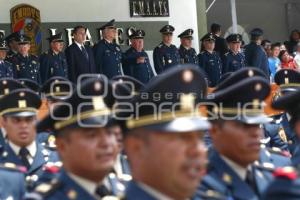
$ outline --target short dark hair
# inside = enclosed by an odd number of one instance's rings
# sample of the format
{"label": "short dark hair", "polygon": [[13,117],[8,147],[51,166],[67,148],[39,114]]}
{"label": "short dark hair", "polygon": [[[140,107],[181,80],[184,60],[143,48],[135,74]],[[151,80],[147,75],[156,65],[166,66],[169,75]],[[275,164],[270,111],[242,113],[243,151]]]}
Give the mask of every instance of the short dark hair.
{"label": "short dark hair", "polygon": [[211,25],[211,32],[213,33],[217,33],[221,31],[221,25],[214,23]]}
{"label": "short dark hair", "polygon": [[271,50],[272,50],[277,47],[279,47],[280,49],[281,43],[279,42],[275,42],[277,43],[273,43],[271,46]]}
{"label": "short dark hair", "polygon": [[86,27],[82,25],[77,25],[79,26],[74,27],[73,34],[78,33],[76,32],[80,29],[84,29],[86,32]]}
{"label": "short dark hair", "polygon": [[271,41],[267,39],[266,39],[262,41],[261,45],[263,46],[267,43],[270,43],[271,45]]}

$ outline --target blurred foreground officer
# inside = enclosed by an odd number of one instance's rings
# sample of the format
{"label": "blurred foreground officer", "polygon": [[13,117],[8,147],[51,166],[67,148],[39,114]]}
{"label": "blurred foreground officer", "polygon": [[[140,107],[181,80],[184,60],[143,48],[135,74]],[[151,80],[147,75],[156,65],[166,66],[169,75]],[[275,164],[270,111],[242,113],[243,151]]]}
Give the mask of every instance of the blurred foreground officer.
{"label": "blurred foreground officer", "polygon": [[15,164],[25,166],[27,169],[26,178],[27,182],[36,181],[43,172],[43,166],[48,162],[54,162],[58,160],[57,154],[46,149],[36,141],[36,131],[35,127],[37,111],[41,104],[41,101],[38,95],[30,90],[26,89],[17,89],[1,98],[0,103],[0,110],[2,118],[2,125],[6,132],[8,140],[0,157],[0,162],[3,163],[10,162]]}
{"label": "blurred foreground officer", "polygon": [[131,44],[131,48],[130,48],[125,52],[123,60],[124,64],[123,66],[124,72],[126,75],[131,76],[145,84],[149,82],[149,81],[154,75],[149,59],[148,55],[144,50],[144,42],[145,32],[142,30],[135,30],[130,37]]}
{"label": "blurred foreground officer", "polygon": [[24,35],[19,35],[17,42],[18,42],[18,54],[14,56],[10,59],[13,65],[14,75],[14,77],[19,79],[21,78],[25,78],[30,79],[36,82],[36,83],[40,83],[40,65],[39,61],[37,57],[29,54],[30,47],[31,47],[30,43],[30,39],[28,36]]}
{"label": "blurred foreground officer", "polygon": [[68,78],[68,67],[65,55],[62,51],[64,46],[64,42],[62,37],[62,33],[58,33],[58,34],[52,36],[48,38],[48,39],[50,46],[50,50],[44,53],[40,56],[40,67],[42,83],[44,83],[50,78],[54,76],[59,76],[63,77]]}
{"label": "blurred foreground officer", "polygon": [[4,164],[0,164],[0,199],[7,200],[22,199],[25,193],[25,187],[24,172],[27,171],[21,168],[23,167],[19,167],[12,163],[6,163]]}
{"label": "blurred foreground officer", "polygon": [[19,82],[25,87],[31,90],[37,94],[39,94],[40,88],[39,84],[38,84],[35,82],[29,79],[18,79]]}
{"label": "blurred foreground officer", "polygon": [[18,44],[17,39],[18,41],[19,33],[17,32],[13,32],[15,33],[12,33],[5,38],[6,41],[9,47],[9,50],[7,55],[7,59],[9,59],[18,53]]}
{"label": "blurred foreground officer", "polygon": [[13,69],[12,64],[8,62],[5,60],[7,55],[7,51],[9,50],[7,46],[6,41],[2,39],[0,39],[0,78],[9,77],[13,77]]}
{"label": "blurred foreground officer", "polygon": [[92,74],[97,72],[95,64],[94,57],[91,47],[87,45],[85,45],[86,35],[86,28],[83,26],[76,26],[73,31],[74,41],[75,42],[68,47],[67,47],[65,51],[68,67],[68,74],[69,80],[76,84],[79,76],[85,74]]}
{"label": "blurred foreground officer", "polygon": [[210,33],[209,33],[204,36],[203,36],[201,40],[203,44],[205,50],[198,55],[200,69],[201,67],[206,73],[208,77],[208,82],[209,87],[215,87],[218,83],[222,75],[222,64],[219,54],[214,51],[215,43],[215,37]]}
{"label": "blurred foreground officer", "polygon": [[[65,102],[66,104],[59,106],[52,114],[47,116],[39,125],[39,129],[50,130],[55,131],[57,150],[63,162],[63,167],[58,177],[37,186],[35,191],[40,194],[42,199],[49,199],[53,200],[62,199],[67,200],[77,199],[92,200],[100,199],[108,195],[118,195],[124,187],[116,180],[115,176],[109,176],[110,172],[113,168],[118,151],[116,136],[108,131],[106,126],[108,121],[113,114],[111,107],[114,102],[111,84],[106,82],[101,79],[92,79],[85,80],[79,89]],[[34,199],[34,194],[30,194],[27,199]]]}
{"label": "blurred foreground officer", "polygon": [[[25,88],[25,86],[24,86],[16,80],[8,78],[1,78],[0,81],[0,98],[8,94],[14,90],[22,88]],[[5,130],[1,127],[0,132],[0,154],[3,147],[6,142],[6,135],[7,135]],[[2,126],[2,124],[0,125]]]}
{"label": "blurred foreground officer", "polygon": [[180,61],[182,64],[187,63],[194,64],[198,65],[198,61],[197,54],[194,48],[192,48],[193,32],[193,30],[191,29],[187,29],[179,35],[177,36],[180,38],[181,44],[179,50],[180,57]]}
{"label": "blurred foreground officer", "polygon": [[160,33],[162,34],[162,42],[154,49],[153,54],[154,65],[156,73],[159,74],[166,70],[167,69],[180,63],[180,56],[178,50],[175,45],[172,44],[173,37],[173,33],[175,29],[172,25],[166,25],[160,29]]}
{"label": "blurred foreground officer", "polygon": [[[263,133],[260,128],[260,124],[269,122],[269,118],[263,113],[263,101],[269,95],[270,87],[267,79],[255,76],[243,79],[233,84],[227,81],[227,87],[215,91],[213,97],[209,102],[214,104],[209,109],[209,116],[212,121],[212,126],[210,133],[213,143],[214,149],[209,159],[208,174],[204,177],[198,192],[208,191],[213,190],[228,198],[225,199],[237,199],[241,200],[258,199],[272,178],[268,168],[254,162],[260,159],[260,140]],[[236,75],[232,74],[230,79],[233,79]]]}
{"label": "blurred foreground officer", "polygon": [[115,43],[114,40],[116,37],[117,32],[116,30],[115,21],[114,19],[103,25],[100,29],[101,30],[103,35],[103,39],[96,44],[93,49],[94,52],[96,65],[97,69],[97,73],[100,73],[105,75],[110,79],[115,76],[118,75],[122,75],[122,52],[120,46]]}
{"label": "blurred foreground officer", "polygon": [[245,47],[245,57],[246,65],[256,67],[263,71],[267,77],[270,77],[270,72],[269,68],[268,59],[267,55],[265,51],[261,45],[263,33],[262,29],[256,28],[250,32],[251,38],[251,42],[247,45]]}
{"label": "blurred foreground officer", "polygon": [[[299,165],[300,167],[300,161],[294,166],[297,168],[288,167],[282,168],[275,171],[274,175],[276,178],[270,185],[266,191],[263,199],[266,200],[272,199],[273,200],[293,200],[300,199],[299,186],[300,188],[300,177],[299,175],[300,171]],[[299,90],[284,96],[280,97],[275,101],[273,102],[272,107],[278,109],[282,109],[290,113],[291,118],[290,122],[291,128],[297,133],[298,137],[300,133],[300,120],[299,116],[300,110],[300,91]]]}
{"label": "blurred foreground officer", "polygon": [[244,54],[240,52],[241,48],[240,50],[242,40],[242,36],[239,34],[230,34],[226,39],[229,46],[229,52],[224,55],[223,66],[223,73],[232,72],[234,72],[244,67],[245,67],[245,58]]}
{"label": "blurred foreground officer", "polygon": [[[130,200],[154,200],[169,199],[184,200],[192,197],[205,170],[206,160],[205,147],[202,139],[203,135],[203,130],[209,129],[209,124],[196,110],[195,104],[206,94],[207,86],[203,75],[199,70],[197,66],[176,66],[176,68],[170,70],[163,75],[153,80],[142,92],[148,92],[150,98],[144,99],[142,94],[131,103],[135,106],[131,114],[131,118],[126,121],[127,132],[125,134],[125,148],[132,171],[133,181],[129,183],[126,193],[125,199]],[[159,93],[162,97],[158,102],[155,96]],[[158,110],[162,104],[168,105],[162,110]],[[150,102],[151,104],[143,105],[143,102]],[[171,95],[166,98],[165,94]],[[171,106],[177,104],[176,108]]]}

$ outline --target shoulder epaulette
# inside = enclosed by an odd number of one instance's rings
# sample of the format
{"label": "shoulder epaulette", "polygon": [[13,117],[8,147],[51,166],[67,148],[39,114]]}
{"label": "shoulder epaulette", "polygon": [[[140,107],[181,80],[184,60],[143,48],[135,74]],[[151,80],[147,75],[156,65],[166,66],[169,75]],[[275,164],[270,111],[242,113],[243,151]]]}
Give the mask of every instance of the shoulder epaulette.
{"label": "shoulder epaulette", "polygon": [[254,167],[262,170],[265,170],[273,172],[275,169],[275,167],[273,163],[265,162],[261,163],[257,161],[254,162]]}
{"label": "shoulder epaulette", "polygon": [[55,190],[59,188],[62,184],[56,177],[54,180],[53,178],[50,182],[44,183],[39,184],[35,189],[35,193],[36,192],[40,194],[44,197],[46,197],[53,193]]}
{"label": "shoulder epaulette", "polygon": [[286,157],[290,157],[290,156],[289,152],[281,150],[281,149],[277,147],[273,147],[271,148],[267,148],[267,149],[270,153],[280,155]]}

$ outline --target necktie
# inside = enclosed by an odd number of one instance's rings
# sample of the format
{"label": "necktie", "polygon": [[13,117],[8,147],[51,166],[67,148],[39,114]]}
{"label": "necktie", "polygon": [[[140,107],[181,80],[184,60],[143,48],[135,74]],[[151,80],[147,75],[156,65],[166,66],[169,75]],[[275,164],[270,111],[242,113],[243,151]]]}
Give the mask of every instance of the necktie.
{"label": "necktie", "polygon": [[30,164],[27,158],[29,154],[29,150],[28,152],[27,148],[23,147],[20,149],[19,155],[21,159],[22,162],[27,169],[31,168],[30,167]]}
{"label": "necktie", "polygon": [[88,60],[89,58],[88,54],[86,50],[82,44],[81,49],[86,59]]}
{"label": "necktie", "polygon": [[102,198],[103,197],[109,195],[111,195],[111,192],[103,185],[101,185],[97,187],[95,192],[97,196]]}
{"label": "necktie", "polygon": [[245,181],[257,195],[258,193],[259,195],[258,190],[255,179],[254,174],[253,168],[251,166],[251,168],[247,170],[246,179]]}

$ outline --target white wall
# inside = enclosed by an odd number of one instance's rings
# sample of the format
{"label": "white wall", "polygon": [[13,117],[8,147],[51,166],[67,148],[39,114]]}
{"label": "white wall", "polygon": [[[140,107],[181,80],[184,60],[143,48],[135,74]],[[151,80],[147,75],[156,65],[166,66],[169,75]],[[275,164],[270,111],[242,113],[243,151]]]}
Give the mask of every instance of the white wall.
{"label": "white wall", "polygon": [[41,13],[41,18],[42,22],[84,22],[107,21],[113,18],[119,21],[167,21],[176,28],[174,36],[174,44],[178,46],[179,42],[177,35],[187,28],[194,28],[194,46],[198,52],[198,35],[196,3],[196,0],[169,0],[170,13],[170,17],[140,18],[130,18],[129,5],[129,0],[28,0],[24,1],[16,0],[0,0],[0,23],[10,23],[10,9],[14,6],[21,3],[29,4],[39,9]]}

